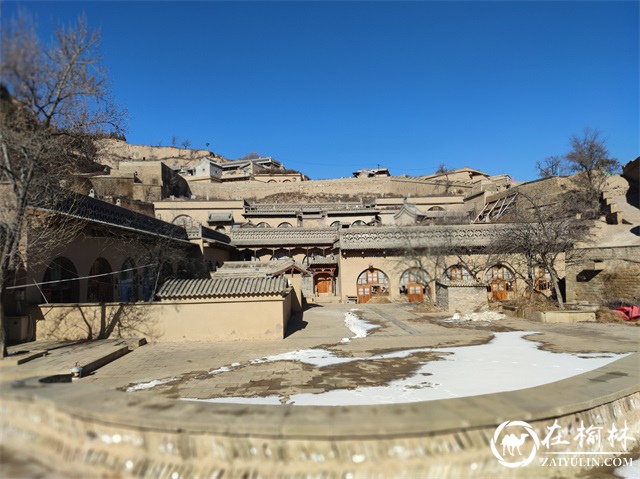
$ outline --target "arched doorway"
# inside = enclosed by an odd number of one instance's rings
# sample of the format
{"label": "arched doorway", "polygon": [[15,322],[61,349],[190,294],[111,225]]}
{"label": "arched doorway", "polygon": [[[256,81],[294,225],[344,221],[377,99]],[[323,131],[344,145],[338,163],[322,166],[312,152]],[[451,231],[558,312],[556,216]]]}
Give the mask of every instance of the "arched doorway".
{"label": "arched doorway", "polygon": [[137,287],[137,277],[134,264],[131,259],[128,259],[123,262],[121,269],[119,283],[119,302],[134,302],[138,300]]}
{"label": "arched doorway", "polygon": [[487,288],[490,295],[490,299],[494,301],[505,301],[509,298],[509,292],[515,291],[515,274],[508,268],[501,264],[496,264],[488,269],[485,274],[484,279],[487,284]]}
{"label": "arched doorway", "polygon": [[42,289],[42,293],[48,302],[53,303],[75,303],[79,301],[79,283],[77,270],[72,262],[68,259],[64,257],[59,257],[50,263],[44,275]]}
{"label": "arched doorway", "polygon": [[388,276],[382,271],[371,266],[370,268],[362,272],[357,279],[357,285],[358,303],[366,303],[373,297],[389,295],[389,283]]}
{"label": "arched doorway", "polygon": [[90,270],[89,274],[87,296],[87,300],[91,302],[109,302],[113,301],[113,282],[112,269],[108,261],[104,258],[100,257],[95,260]]}
{"label": "arched doorway", "polygon": [[[400,293],[406,295],[408,298],[409,302],[423,302],[425,293],[428,291],[428,286],[431,280],[431,279],[427,272],[420,268],[415,267],[404,271],[400,278]],[[430,299],[428,295],[426,299]]]}

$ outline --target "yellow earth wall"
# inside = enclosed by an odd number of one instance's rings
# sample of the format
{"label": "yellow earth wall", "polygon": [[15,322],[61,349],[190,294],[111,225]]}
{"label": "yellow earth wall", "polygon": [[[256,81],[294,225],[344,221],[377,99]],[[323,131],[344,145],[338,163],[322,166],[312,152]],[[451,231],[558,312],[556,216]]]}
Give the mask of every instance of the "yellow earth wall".
{"label": "yellow earth wall", "polygon": [[141,303],[108,303],[103,306],[97,303],[77,304],[59,304],[39,305],[31,311],[36,320],[36,339],[86,339],[90,329],[94,338],[102,331],[112,329],[111,336],[118,335],[122,337],[144,337],[151,341],[205,341],[282,339],[290,315],[292,302],[290,293],[283,297],[258,297],[209,301],[181,301]]}

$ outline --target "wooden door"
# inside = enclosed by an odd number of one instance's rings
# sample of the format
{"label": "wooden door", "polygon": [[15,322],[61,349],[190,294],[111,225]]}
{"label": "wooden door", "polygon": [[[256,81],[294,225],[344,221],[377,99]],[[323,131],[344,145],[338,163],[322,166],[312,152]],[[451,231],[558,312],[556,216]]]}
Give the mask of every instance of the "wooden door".
{"label": "wooden door", "polygon": [[504,301],[507,299],[506,282],[502,281],[491,281],[491,288],[492,296],[494,301]]}
{"label": "wooden door", "polygon": [[423,285],[415,283],[410,283],[406,285],[407,289],[407,294],[409,302],[414,303],[423,302]]}
{"label": "wooden door", "polygon": [[359,285],[358,288],[358,303],[363,304],[367,302],[371,299],[371,289],[369,285]]}
{"label": "wooden door", "polygon": [[330,294],[333,292],[332,289],[333,282],[332,278],[328,275],[319,275],[316,279],[316,294]]}

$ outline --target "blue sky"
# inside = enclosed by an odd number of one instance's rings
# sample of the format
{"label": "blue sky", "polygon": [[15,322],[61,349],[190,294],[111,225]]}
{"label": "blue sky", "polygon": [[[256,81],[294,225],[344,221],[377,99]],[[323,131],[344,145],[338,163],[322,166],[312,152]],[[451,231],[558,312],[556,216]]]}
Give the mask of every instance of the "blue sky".
{"label": "blue sky", "polygon": [[131,144],[170,144],[172,135],[207,149],[233,159],[252,151],[277,158],[288,167],[301,170],[314,179],[348,176],[357,169],[385,166],[394,174],[423,175],[432,173],[442,162],[449,167],[469,166],[493,174],[507,173],[519,181],[536,178],[535,162],[551,155],[567,153],[570,137],[588,127],[600,129],[612,154],[624,164],[639,155],[639,2],[608,1],[412,2],[242,2],[76,2],[5,2],[3,15],[10,15],[19,4],[38,17],[42,37],[50,37],[50,20],[68,22],[85,12],[91,26],[102,28],[104,63],[110,72],[115,96],[128,107],[131,119],[126,137]]}

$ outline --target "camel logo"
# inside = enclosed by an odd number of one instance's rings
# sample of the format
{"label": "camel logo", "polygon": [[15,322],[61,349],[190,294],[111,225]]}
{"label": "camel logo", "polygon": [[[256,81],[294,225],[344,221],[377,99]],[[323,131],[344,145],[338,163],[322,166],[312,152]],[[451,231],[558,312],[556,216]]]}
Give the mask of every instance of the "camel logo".
{"label": "camel logo", "polygon": [[[490,443],[493,454],[503,466],[511,468],[524,467],[532,462],[540,446],[540,442],[538,436],[529,424],[523,421],[506,421],[498,426]],[[498,447],[501,446],[501,454]]]}

